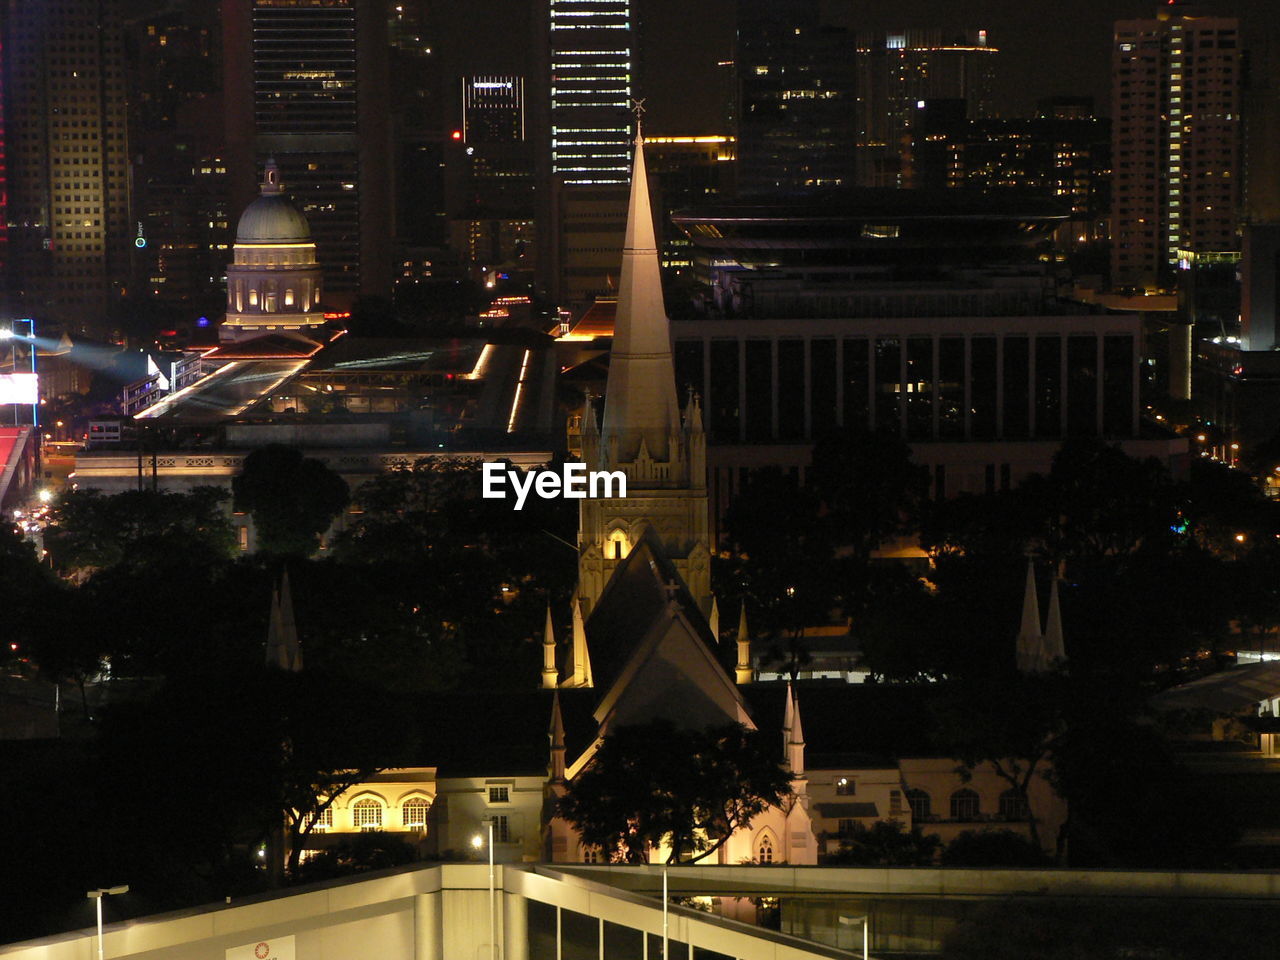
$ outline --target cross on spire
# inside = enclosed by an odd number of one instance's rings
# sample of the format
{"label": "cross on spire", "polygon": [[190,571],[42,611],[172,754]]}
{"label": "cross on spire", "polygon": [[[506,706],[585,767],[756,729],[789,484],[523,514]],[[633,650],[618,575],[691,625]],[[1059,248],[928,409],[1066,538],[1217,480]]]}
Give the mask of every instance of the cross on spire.
{"label": "cross on spire", "polygon": [[636,143],[642,143],[642,138],[641,130],[642,124],[642,118],[645,111],[644,103],[646,98],[632,98],[630,101],[630,110],[634,114],[636,123]]}

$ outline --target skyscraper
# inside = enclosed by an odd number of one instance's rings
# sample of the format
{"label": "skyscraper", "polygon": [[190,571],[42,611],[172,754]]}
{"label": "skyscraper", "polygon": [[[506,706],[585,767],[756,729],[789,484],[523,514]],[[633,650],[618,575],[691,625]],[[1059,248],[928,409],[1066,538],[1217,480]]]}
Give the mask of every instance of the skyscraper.
{"label": "skyscraper", "polygon": [[901,187],[902,160],[918,103],[930,100],[965,100],[969,119],[991,116],[992,77],[998,49],[990,44],[986,29],[973,29],[957,33],[935,29],[908,29],[860,32],[857,39],[856,74],[858,105],[857,130],[857,179],[860,186]]}
{"label": "skyscraper", "polygon": [[740,193],[792,192],[851,185],[854,176],[855,102],[852,38],[846,31],[820,24],[817,0],[742,0],[738,11],[737,54],[739,104],[737,114],[738,157],[737,185]]}
{"label": "skyscraper", "polygon": [[633,35],[629,0],[550,0],[550,109],[552,174],[567,186],[629,183],[629,144],[631,124],[628,110],[632,89]]}
{"label": "skyscraper", "polygon": [[3,111],[8,180],[9,261],[7,267],[11,307],[80,330],[108,333],[107,307],[125,279],[133,238],[129,231],[125,91],[118,13],[112,0],[49,0],[41,4],[6,0],[0,42],[5,58]]}
{"label": "skyscraper", "polygon": [[306,4],[280,0],[225,0],[223,13],[228,175],[232,178],[232,208],[238,208],[251,197],[255,172],[270,155],[278,161],[281,177],[311,225],[328,293],[336,300],[353,298],[357,294],[387,295],[390,291],[392,221],[389,178],[391,147],[388,117],[387,20],[384,0],[310,0]]}
{"label": "skyscraper", "polygon": [[1116,22],[1112,55],[1113,79],[1113,198],[1112,284],[1120,286],[1165,286],[1182,249],[1198,252],[1236,250],[1236,220],[1240,198],[1241,57],[1237,19],[1203,15],[1191,7],[1173,4],[1161,8],[1155,19]]}

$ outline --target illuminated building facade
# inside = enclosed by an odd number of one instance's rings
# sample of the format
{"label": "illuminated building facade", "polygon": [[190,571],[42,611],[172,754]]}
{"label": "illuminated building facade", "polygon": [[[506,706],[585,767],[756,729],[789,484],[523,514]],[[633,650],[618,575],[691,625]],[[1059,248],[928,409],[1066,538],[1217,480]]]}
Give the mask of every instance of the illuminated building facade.
{"label": "illuminated building facade", "polygon": [[224,49],[228,168],[232,175],[232,208],[249,200],[250,186],[243,171],[258,169],[267,156],[274,156],[297,204],[313,227],[328,288],[337,303],[350,301],[356,294],[388,295],[390,291],[392,223],[389,176],[391,151],[388,114],[388,54],[386,4],[380,0],[226,0],[224,7]]}
{"label": "illuminated building facade", "polygon": [[325,324],[321,305],[322,275],[306,218],[285,199],[277,165],[268,161],[259,198],[248,206],[240,218],[234,250],[234,261],[227,269],[227,316],[219,332],[222,341],[252,338],[275,332],[307,332]]}
{"label": "illuminated building facade", "polygon": [[1114,224],[1111,268],[1113,285],[1151,289],[1167,286],[1180,249],[1198,251],[1237,250],[1236,221],[1241,189],[1241,57],[1237,19],[1201,16],[1175,4],[1161,9],[1157,19],[1117,21],[1112,51],[1113,95]]}
{"label": "illuminated building facade", "polygon": [[736,60],[739,80],[737,186],[741,194],[802,191],[847,186],[854,181],[855,101],[852,39],[846,31],[821,25],[816,0],[746,0],[739,4]]}
{"label": "illuminated building facade", "polygon": [[629,0],[550,0],[549,15],[550,43],[550,103],[552,174],[566,186],[628,183],[630,170],[630,116],[628,112],[632,90],[633,35]]}
{"label": "illuminated building facade", "polygon": [[[6,58],[4,104],[9,243],[8,282],[12,308],[64,323],[74,331],[109,332],[104,312],[126,276],[134,238],[128,228],[128,182],[123,63],[118,11],[110,0],[52,0],[40,4],[6,0],[0,45]],[[62,53],[75,49],[74,58]]]}
{"label": "illuminated building facade", "polygon": [[936,99],[966,100],[971,119],[991,116],[991,86],[997,48],[990,44],[986,29],[963,30],[960,34],[935,28],[859,32],[856,45],[857,133],[857,185],[865,186],[901,187],[903,154],[918,102]]}

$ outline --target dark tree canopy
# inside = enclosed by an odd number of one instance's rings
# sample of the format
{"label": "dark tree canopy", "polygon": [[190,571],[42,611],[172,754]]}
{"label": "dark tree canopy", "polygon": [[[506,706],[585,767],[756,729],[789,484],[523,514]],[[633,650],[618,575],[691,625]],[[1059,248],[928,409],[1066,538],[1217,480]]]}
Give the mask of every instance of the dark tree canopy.
{"label": "dark tree canopy", "polygon": [[650,852],[664,845],[669,847],[668,863],[700,860],[721,847],[737,829],[789,795],[791,775],[782,769],[774,752],[767,749],[760,733],[735,724],[698,730],[679,729],[666,720],[619,728],[605,738],[590,763],[570,784],[567,793],[559,802],[557,813],[578,830],[585,845],[598,848],[608,860],[630,863],[646,863]]}
{"label": "dark tree canopy", "polygon": [[261,550],[271,554],[308,557],[318,549],[320,537],[349,502],[350,494],[345,481],[320,461],[305,457],[297,449],[279,445],[271,445],[253,451],[245,459],[242,472],[232,481],[236,508],[252,514]]}

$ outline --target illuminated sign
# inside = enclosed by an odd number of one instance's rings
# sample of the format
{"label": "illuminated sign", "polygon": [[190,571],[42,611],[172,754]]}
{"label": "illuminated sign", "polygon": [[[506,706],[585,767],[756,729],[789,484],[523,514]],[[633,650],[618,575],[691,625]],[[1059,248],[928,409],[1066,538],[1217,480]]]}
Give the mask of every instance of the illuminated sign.
{"label": "illuminated sign", "polygon": [[137,234],[134,241],[135,245],[138,249],[144,249],[147,245],[147,241],[144,235],[143,224],[139,221],[137,224]]}
{"label": "illuminated sign", "polygon": [[0,374],[0,404],[16,404],[33,405],[39,403],[38,382],[38,375],[33,373],[12,373],[10,374]]}

